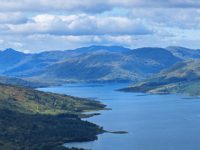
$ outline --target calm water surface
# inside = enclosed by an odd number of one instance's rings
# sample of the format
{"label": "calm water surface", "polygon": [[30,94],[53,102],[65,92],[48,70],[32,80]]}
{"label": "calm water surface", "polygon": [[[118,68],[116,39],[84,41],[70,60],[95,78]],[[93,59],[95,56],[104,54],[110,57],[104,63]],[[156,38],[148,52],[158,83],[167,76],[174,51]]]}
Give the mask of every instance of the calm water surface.
{"label": "calm water surface", "polygon": [[66,144],[66,146],[72,147],[78,147],[95,150],[200,150],[200,99],[185,98],[185,96],[177,95],[148,95],[133,93],[126,93],[115,91],[117,89],[128,86],[125,84],[106,84],[102,85],[92,84],[68,84],[63,86],[57,87],[43,88],[38,90],[48,91],[58,93],[62,93],[75,96],[89,98],[95,98],[108,106],[106,107],[112,108],[112,110],[106,111],[101,111],[101,115],[86,119],[89,121],[104,127],[104,129],[111,131],[127,131],[129,134],[111,134],[107,133],[98,136],[98,140],[93,142],[75,143]]}

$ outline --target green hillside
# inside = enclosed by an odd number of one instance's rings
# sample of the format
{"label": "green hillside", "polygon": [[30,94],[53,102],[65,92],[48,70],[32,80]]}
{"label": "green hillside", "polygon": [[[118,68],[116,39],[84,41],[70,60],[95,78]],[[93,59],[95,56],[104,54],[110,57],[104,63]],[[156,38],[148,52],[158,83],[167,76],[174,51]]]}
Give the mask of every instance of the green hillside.
{"label": "green hillside", "polygon": [[179,63],[175,65],[169,69],[163,71],[156,76],[147,80],[140,82],[122,90],[122,91],[133,92],[139,92],[158,93],[181,93],[194,96],[199,96],[200,94],[200,70],[199,63],[200,65],[200,60],[189,60],[191,61],[187,61]]}
{"label": "green hillside", "polygon": [[0,77],[0,83],[5,84],[7,84],[17,86],[30,88],[34,88],[45,87],[52,85],[50,86],[54,85],[58,85],[59,84],[55,84],[51,83],[51,84],[45,82],[39,81],[34,81],[22,79],[13,77],[1,76]]}
{"label": "green hillside", "polygon": [[42,92],[30,89],[16,87],[8,85],[0,84],[0,149],[7,150],[15,149],[18,150],[33,150],[60,149],[62,145],[66,142],[79,141],[89,141],[97,139],[96,135],[102,133],[103,129],[94,124],[81,120],[82,113],[88,111],[104,109],[105,105],[95,101],[68,96]]}

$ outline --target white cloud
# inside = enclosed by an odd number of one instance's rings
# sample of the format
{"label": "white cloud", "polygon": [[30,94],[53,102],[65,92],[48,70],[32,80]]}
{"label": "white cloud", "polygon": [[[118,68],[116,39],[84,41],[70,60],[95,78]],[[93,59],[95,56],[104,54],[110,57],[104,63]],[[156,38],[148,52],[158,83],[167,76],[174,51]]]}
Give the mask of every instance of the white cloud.
{"label": "white cloud", "polygon": [[95,44],[118,45],[122,45],[130,47],[155,46],[160,46],[162,47],[175,44],[178,45],[195,46],[199,46],[200,20],[200,3],[196,0],[114,0],[109,0],[105,1],[101,0],[0,0],[0,47],[3,48],[9,47],[18,48],[25,50],[31,50],[35,49],[38,51],[52,49],[67,49]]}
{"label": "white cloud", "polygon": [[193,28],[199,29],[200,27],[200,10],[198,9],[189,9],[177,8],[171,9],[155,8],[157,9],[152,9],[148,11],[147,11],[144,9],[136,9],[132,10],[129,14],[131,17],[132,18],[138,18],[136,17],[142,18],[148,22],[149,24],[153,24],[158,26],[167,27],[176,27],[184,29],[195,29]]}
{"label": "white cloud", "polygon": [[13,33],[14,34],[42,34],[63,35],[135,35],[152,34],[152,30],[139,19],[132,19],[125,17],[109,17],[111,16],[104,17],[100,17],[89,15],[84,14],[74,15],[65,16],[57,15],[51,15],[45,14],[43,15],[39,15],[35,17],[34,17],[28,22],[24,24],[11,24],[7,26],[10,29],[6,32],[9,34]]}
{"label": "white cloud", "polygon": [[199,34],[200,31],[198,31],[194,30],[192,34],[190,30],[184,33],[180,30],[178,35],[169,36],[165,36],[156,34],[152,35],[142,35],[136,36],[132,35],[122,35],[118,36],[106,35],[98,35],[71,36],[73,35],[67,36],[61,36],[41,34],[25,36],[15,35],[17,36],[0,36],[0,49],[4,49],[10,47],[26,52],[38,52],[48,50],[64,50],[73,49],[79,47],[94,45],[119,45],[128,47],[133,48],[149,46],[156,47],[166,47],[170,45],[176,45],[189,47],[194,48],[199,48],[199,42],[200,38],[198,32]]}
{"label": "white cloud", "polygon": [[[106,35],[96,36],[92,35],[86,36],[62,36],[48,35],[44,35],[38,34],[40,35],[32,35],[25,37],[21,36],[13,37],[9,36],[5,37],[0,37],[1,41],[2,39],[2,43],[0,45],[0,49],[4,49],[10,47],[26,52],[38,52],[48,50],[65,50],[74,49],[78,47],[88,46],[93,45],[118,45],[130,47],[135,47],[134,41],[134,37],[132,36],[114,36]],[[44,44],[44,43],[48,43],[49,44]]]}

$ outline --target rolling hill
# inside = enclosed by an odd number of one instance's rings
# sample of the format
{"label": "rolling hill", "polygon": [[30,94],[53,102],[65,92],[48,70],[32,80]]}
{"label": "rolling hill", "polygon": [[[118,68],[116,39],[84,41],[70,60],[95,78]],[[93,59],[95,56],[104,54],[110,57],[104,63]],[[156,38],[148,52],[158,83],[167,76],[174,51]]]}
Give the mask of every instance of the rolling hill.
{"label": "rolling hill", "polygon": [[12,77],[0,76],[0,83],[5,84],[17,86],[22,87],[31,88],[35,88],[46,87],[52,85],[54,84],[47,84],[49,83],[39,81],[39,82],[34,81],[30,81],[18,78]]}
{"label": "rolling hill", "polygon": [[200,70],[199,63],[200,65],[200,60],[188,60],[190,61],[181,62],[168,69],[163,71],[157,75],[153,78],[146,80],[130,86],[130,87],[122,89],[122,91],[131,92],[138,92],[157,93],[181,93],[194,96],[200,96]]}
{"label": "rolling hill", "polygon": [[31,150],[40,149],[51,149],[56,150],[63,149],[62,145],[67,142],[80,141],[89,141],[97,139],[97,134],[104,133],[103,129],[94,124],[82,120],[79,118],[88,115],[81,114],[84,112],[104,109],[105,105],[98,102],[69,96],[42,92],[30,89],[2,84],[0,84],[0,149],[6,150],[17,149],[15,150],[27,149]]}

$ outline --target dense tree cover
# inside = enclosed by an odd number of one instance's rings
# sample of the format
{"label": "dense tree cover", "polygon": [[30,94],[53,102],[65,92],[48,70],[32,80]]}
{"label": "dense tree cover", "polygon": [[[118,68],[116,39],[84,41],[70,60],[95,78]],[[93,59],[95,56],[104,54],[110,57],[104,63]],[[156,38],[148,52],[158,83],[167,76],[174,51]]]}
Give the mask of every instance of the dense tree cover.
{"label": "dense tree cover", "polygon": [[[41,92],[34,90],[23,88],[16,87],[8,85],[0,84],[0,149],[5,150],[61,150],[63,149],[62,145],[67,142],[89,141],[97,139],[97,135],[104,132],[103,129],[94,124],[80,119],[80,116],[83,116],[82,112],[102,109],[106,106],[98,102],[85,99],[82,99],[69,96],[49,93]],[[77,148],[72,148],[75,150]]]}
{"label": "dense tree cover", "polygon": [[77,116],[73,115],[55,116],[51,115],[47,115],[35,114],[33,115],[16,112],[8,110],[2,110],[1,108],[0,113],[0,149],[8,150],[12,149],[37,150],[42,149],[40,150],[59,149],[62,144],[66,142],[80,141],[89,141],[97,139],[96,135],[103,132],[102,128],[100,128],[96,125],[88,122],[80,120]]}

